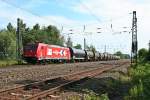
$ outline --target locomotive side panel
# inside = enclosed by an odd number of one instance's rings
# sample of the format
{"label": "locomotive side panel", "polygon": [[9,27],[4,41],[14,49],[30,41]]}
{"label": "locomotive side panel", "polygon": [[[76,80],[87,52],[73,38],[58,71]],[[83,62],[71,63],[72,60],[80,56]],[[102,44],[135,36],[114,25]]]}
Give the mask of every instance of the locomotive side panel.
{"label": "locomotive side panel", "polygon": [[61,47],[53,45],[47,45],[46,54],[46,59],[51,59],[56,60],[54,59],[59,60],[70,60],[71,57],[69,48]]}

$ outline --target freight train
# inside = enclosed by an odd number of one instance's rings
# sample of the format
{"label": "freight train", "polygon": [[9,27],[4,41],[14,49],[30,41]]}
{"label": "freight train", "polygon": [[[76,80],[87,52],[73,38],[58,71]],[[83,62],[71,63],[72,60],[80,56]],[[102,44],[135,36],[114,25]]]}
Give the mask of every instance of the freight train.
{"label": "freight train", "polygon": [[33,44],[29,44],[25,46],[24,45],[23,52],[23,57],[26,62],[31,63],[39,63],[56,62],[77,62],[94,61],[111,60],[118,60],[121,58],[118,56],[107,53],[99,53],[98,51],[94,52],[95,51],[86,50],[76,49],[71,47],[67,48],[69,47],[64,47],[56,45],[50,45],[42,43],[35,43]]}

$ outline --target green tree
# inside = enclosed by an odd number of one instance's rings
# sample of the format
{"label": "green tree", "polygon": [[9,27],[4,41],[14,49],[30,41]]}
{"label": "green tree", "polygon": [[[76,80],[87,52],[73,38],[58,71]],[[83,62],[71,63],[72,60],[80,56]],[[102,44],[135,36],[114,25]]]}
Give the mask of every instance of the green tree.
{"label": "green tree", "polygon": [[121,59],[123,59],[123,53],[120,51],[116,51],[118,52],[114,53],[114,55],[119,56],[120,56]]}
{"label": "green tree", "polygon": [[74,48],[78,49],[82,49],[82,48],[81,44],[76,44],[78,45],[74,46]]}
{"label": "green tree", "polygon": [[130,55],[128,54],[124,54],[120,51],[116,51],[118,52],[114,53],[114,55],[119,56],[120,56],[121,59],[130,59]]}
{"label": "green tree", "polygon": [[35,43],[35,35],[31,32],[26,32],[24,33],[23,34],[23,38],[22,36],[23,44],[24,45],[25,45],[29,43]]}
{"label": "green tree", "polygon": [[23,45],[25,45],[29,43],[42,42],[42,43],[51,44],[59,45],[63,46],[64,42],[64,39],[60,34],[59,30],[54,26],[50,25],[46,27],[45,26],[40,29],[40,25],[38,24],[37,24],[33,26],[33,29],[28,28],[24,27],[25,29],[25,31],[23,33]]}
{"label": "green tree", "polygon": [[9,32],[11,37],[15,40],[16,38],[16,29],[12,26],[13,25],[9,22],[7,26],[7,30],[2,30],[4,31],[8,31]]}
{"label": "green tree", "polygon": [[126,59],[130,59],[130,55],[128,54],[123,54],[123,58]]}
{"label": "green tree", "polygon": [[95,53],[96,49],[93,45],[88,46],[87,47],[86,46],[87,50],[94,51]]}
{"label": "green tree", "polygon": [[148,55],[148,50],[144,48],[143,48],[139,50],[138,53],[139,60],[146,60],[146,59]]}
{"label": "green tree", "polygon": [[7,26],[7,30],[10,32],[15,32],[15,29],[10,22],[9,22]]}
{"label": "green tree", "polygon": [[40,30],[40,26],[41,25],[37,24],[33,26],[33,30],[37,30],[36,31]]}
{"label": "green tree", "polygon": [[115,55],[120,56],[122,55],[122,52],[121,51],[117,51],[115,54]]}
{"label": "green tree", "polygon": [[150,51],[149,51],[146,57],[146,60],[150,61]]}
{"label": "green tree", "polygon": [[13,57],[15,54],[15,44],[16,46],[14,38],[12,37],[12,33],[5,30],[6,31],[1,31],[0,34],[0,38],[1,36],[0,41],[0,58],[2,59],[10,57]]}

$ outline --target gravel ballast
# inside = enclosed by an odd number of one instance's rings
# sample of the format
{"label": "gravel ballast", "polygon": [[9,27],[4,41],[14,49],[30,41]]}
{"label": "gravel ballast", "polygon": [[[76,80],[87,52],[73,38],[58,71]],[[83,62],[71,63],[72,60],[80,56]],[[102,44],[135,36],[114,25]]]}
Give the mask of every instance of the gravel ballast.
{"label": "gravel ballast", "polygon": [[97,62],[88,62],[76,63],[58,64],[40,65],[18,65],[10,67],[0,68],[0,90],[6,89],[9,88],[16,86],[22,85],[37,81],[44,80],[48,78],[51,78],[56,77],[61,75],[65,75],[80,71],[87,70],[95,68],[102,67],[104,64],[109,63],[116,63],[116,61],[101,61]]}

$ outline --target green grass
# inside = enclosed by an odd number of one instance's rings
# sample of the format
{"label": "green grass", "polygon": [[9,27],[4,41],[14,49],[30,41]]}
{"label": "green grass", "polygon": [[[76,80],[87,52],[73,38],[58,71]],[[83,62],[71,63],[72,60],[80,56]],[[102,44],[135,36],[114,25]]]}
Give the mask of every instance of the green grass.
{"label": "green grass", "polygon": [[98,95],[92,91],[86,90],[84,91],[87,93],[82,94],[82,97],[77,95],[72,96],[69,98],[67,99],[70,100],[109,100],[108,95],[106,94]]}
{"label": "green grass", "polygon": [[17,61],[15,60],[0,60],[0,67],[3,67],[13,65],[17,64]]}
{"label": "green grass", "polygon": [[131,68],[129,70],[129,76],[131,77],[131,81],[132,87],[129,91],[129,95],[125,97],[125,100],[149,100],[150,96],[150,63],[139,63],[137,67]]}

